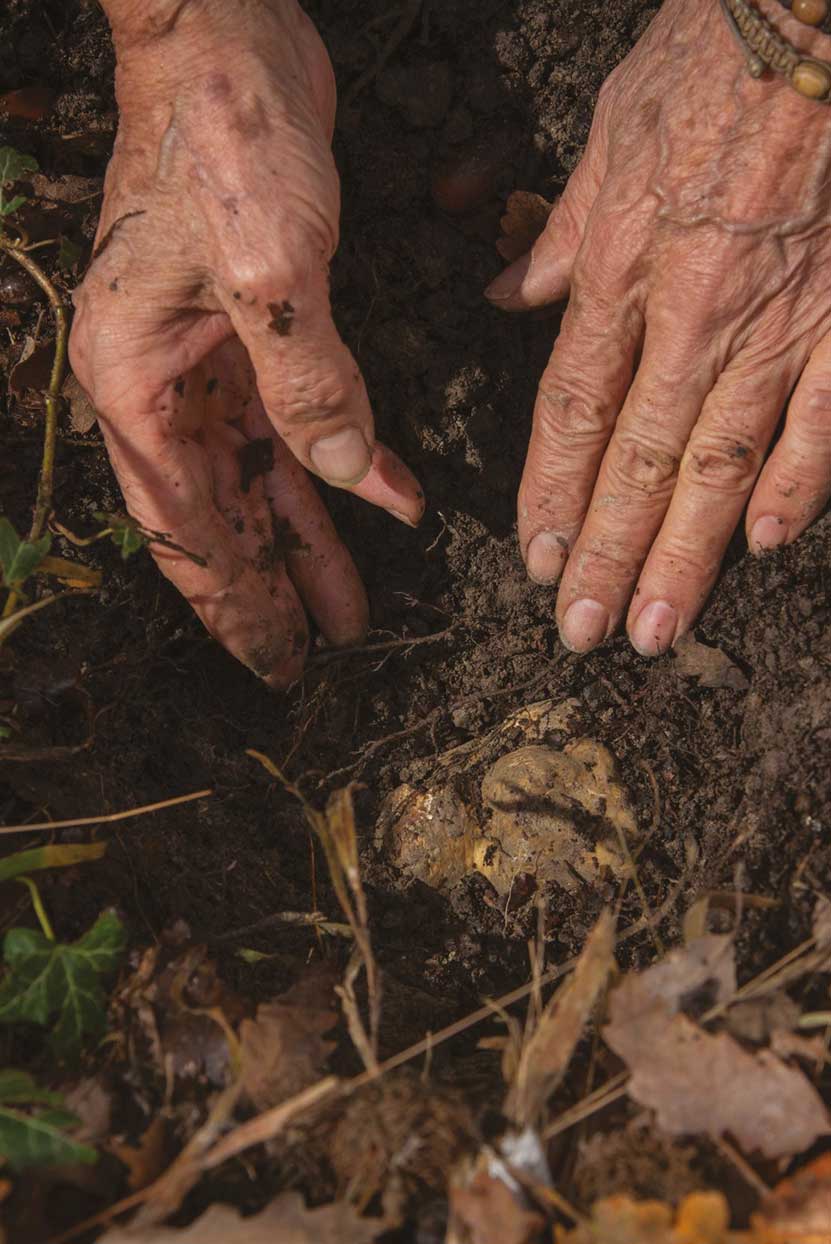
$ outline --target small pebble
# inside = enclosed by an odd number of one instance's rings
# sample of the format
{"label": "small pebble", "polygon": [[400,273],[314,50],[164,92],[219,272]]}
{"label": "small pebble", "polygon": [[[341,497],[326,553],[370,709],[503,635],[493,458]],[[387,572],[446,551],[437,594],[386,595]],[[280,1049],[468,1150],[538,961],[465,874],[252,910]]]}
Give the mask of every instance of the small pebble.
{"label": "small pebble", "polygon": [[19,305],[30,305],[40,297],[40,290],[36,283],[22,270],[9,269],[0,273],[0,303]]}

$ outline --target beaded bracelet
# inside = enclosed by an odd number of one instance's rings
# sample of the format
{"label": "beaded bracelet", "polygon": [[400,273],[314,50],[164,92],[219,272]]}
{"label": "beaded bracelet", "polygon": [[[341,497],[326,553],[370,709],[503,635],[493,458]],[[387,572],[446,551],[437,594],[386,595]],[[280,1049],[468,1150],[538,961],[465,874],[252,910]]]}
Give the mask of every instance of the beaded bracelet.
{"label": "beaded bracelet", "polygon": [[804,24],[821,30],[827,34],[831,34],[831,3],[827,0],[780,0],[781,5],[790,10],[795,18]]}
{"label": "beaded bracelet", "polygon": [[[831,63],[803,54],[792,44],[778,33],[773,25],[761,14],[750,0],[719,0],[729,25],[744,51],[748,69],[753,77],[761,77],[767,68],[786,78],[801,95],[817,102],[831,104]],[[792,9],[817,12],[825,0],[793,0]]]}

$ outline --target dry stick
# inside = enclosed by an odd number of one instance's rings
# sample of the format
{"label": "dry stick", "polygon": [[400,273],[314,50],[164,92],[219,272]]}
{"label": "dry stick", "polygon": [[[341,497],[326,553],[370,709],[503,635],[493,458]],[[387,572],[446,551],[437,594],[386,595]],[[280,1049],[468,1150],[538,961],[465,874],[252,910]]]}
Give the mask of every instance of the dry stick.
{"label": "dry stick", "polygon": [[[66,310],[54,286],[35,261],[28,256],[23,248],[0,233],[0,247],[32,277],[44,292],[52,308],[56,325],[55,351],[49,386],[45,396],[45,424],[43,450],[33,520],[29,535],[29,541],[36,541],[42,535],[51,508],[53,485],[59,402],[67,354],[67,336],[68,328]],[[15,609],[21,596],[11,588],[3,610],[3,617],[8,617]]]}
{"label": "dry stick", "polygon": [[0,835],[27,833],[36,831],[55,830],[101,824],[111,824],[214,795],[213,789],[205,789],[194,793],[175,797],[151,804],[116,813],[64,820],[0,827]]}
{"label": "dry stick", "polygon": [[307,661],[306,669],[315,669],[342,660],[361,655],[369,655],[401,649],[407,649],[440,641],[448,637],[459,627],[457,623],[442,631],[421,637],[399,638],[378,643],[342,649],[336,649],[323,652]]}
{"label": "dry stick", "polygon": [[384,67],[390,58],[406,38],[414,26],[422,6],[422,0],[408,0],[399,22],[373,64],[363,73],[346,94],[344,105],[348,108],[352,105],[357,97]]}

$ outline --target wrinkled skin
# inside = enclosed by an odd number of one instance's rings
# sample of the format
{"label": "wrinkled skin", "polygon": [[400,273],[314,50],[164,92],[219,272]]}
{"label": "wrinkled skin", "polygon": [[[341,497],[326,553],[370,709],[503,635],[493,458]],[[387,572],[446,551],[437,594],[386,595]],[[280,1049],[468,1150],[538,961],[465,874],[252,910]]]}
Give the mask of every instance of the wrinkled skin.
{"label": "wrinkled skin", "polygon": [[[752,80],[714,0],[669,0],[635,50],[604,84],[586,153],[533,252],[507,270],[487,291],[494,304],[515,312],[570,296],[563,324],[539,390],[530,447],[519,497],[519,537],[530,575],[544,584],[560,581],[556,616],[566,645],[586,652],[613,632],[624,618],[633,644],[645,656],[663,652],[690,627],[714,583],[726,546],[745,509],[748,542],[755,553],[795,540],[828,501],[831,480],[831,109],[804,99],[778,77]],[[800,25],[773,0],[759,0],[759,6],[797,47],[831,59],[831,40]],[[766,464],[765,457],[785,408],[785,428]]]}
{"label": "wrinkled skin", "polygon": [[[367,601],[357,573],[306,472],[312,471],[415,525],[421,517],[424,497],[406,467],[374,439],[371,411],[359,369],[336,333],[330,314],[327,269],[338,239],[339,187],[330,148],[336,98],[331,67],[319,38],[294,0],[192,0],[106,0],[118,56],[119,133],[108,174],[94,260],[78,294],[70,350],[73,369],[99,411],[107,446],[131,515],[208,563],[204,566],[167,548],[156,549],[156,560],[222,644],[273,686],[285,685],[300,674],[308,640],[306,608],[332,643],[355,643],[367,628]],[[274,445],[259,454],[244,447],[265,437]]]}

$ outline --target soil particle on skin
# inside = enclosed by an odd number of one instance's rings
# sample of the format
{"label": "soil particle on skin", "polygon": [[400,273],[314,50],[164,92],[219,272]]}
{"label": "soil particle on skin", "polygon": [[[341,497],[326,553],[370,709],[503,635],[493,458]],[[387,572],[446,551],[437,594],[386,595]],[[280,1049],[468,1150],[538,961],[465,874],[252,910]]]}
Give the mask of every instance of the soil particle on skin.
{"label": "soil particle on skin", "polygon": [[[402,1001],[390,1006],[381,1040],[390,1053],[528,979],[527,940],[538,928],[533,887],[500,902],[484,876],[463,876],[447,895],[399,871],[372,840],[380,806],[397,786],[428,784],[439,756],[480,739],[525,704],[573,699],[579,704],[573,737],[594,739],[613,756],[645,842],[638,858],[639,879],[654,910],[682,883],[661,936],[678,938],[682,913],[701,893],[741,890],[775,903],[773,910],[745,904],[736,939],[742,978],[768,965],[807,934],[815,891],[829,888],[831,867],[831,518],[823,516],[797,545],[754,559],[738,535],[694,634],[705,644],[724,650],[747,676],[748,688],[701,686],[681,673],[673,656],[645,661],[619,636],[585,658],[564,652],[554,627],[554,591],[528,583],[515,543],[515,508],[537,383],[560,323],[557,307],[527,318],[502,316],[481,295],[502,266],[495,247],[507,195],[515,188],[556,199],[583,151],[599,87],[659,7],[648,0],[588,6],[575,0],[450,0],[431,5],[387,66],[340,115],[334,149],[343,180],[342,243],[331,270],[334,317],[367,382],[379,437],[405,459],[426,487],[428,514],[416,532],[344,492],[321,488],[338,530],[354,556],[370,596],[374,644],[399,636],[427,643],[311,661],[303,684],[277,696],[218,647],[144,552],[126,562],[104,541],[88,552],[105,577],[100,596],[60,602],[19,630],[0,658],[0,718],[11,721],[13,746],[50,759],[0,762],[0,805],[6,822],[108,813],[209,786],[214,797],[136,821],[84,875],[84,887],[46,878],[42,888],[53,922],[67,938],[81,934],[103,907],[118,906],[137,941],[152,941],[177,917],[208,943],[276,912],[320,911],[338,920],[337,903],[297,802],[246,753],[251,749],[270,755],[318,808],[331,790],[353,780],[376,954]],[[1,139],[36,155],[45,174],[102,177],[114,123],[110,40],[98,6],[14,0],[0,12],[0,91],[42,81],[58,93],[54,108],[41,122],[0,121]],[[124,510],[97,431],[75,439],[62,421],[55,481],[55,512],[69,528],[92,533],[97,513]],[[0,495],[3,509],[22,531],[30,522],[43,422],[3,388],[0,394]],[[331,52],[343,97],[379,55],[373,23],[388,13],[381,0],[315,0],[307,5]],[[620,896],[614,879],[578,880],[544,887],[544,933],[550,963],[578,953],[600,910]],[[241,964],[233,943],[217,943],[226,979],[248,995],[273,994],[299,970],[313,945],[307,930],[251,933],[247,944],[272,956],[267,967]],[[463,214],[447,214],[430,195],[435,167],[510,132],[503,162]],[[484,1102],[499,1070],[475,1050],[476,1035],[435,1051],[432,1068],[469,1082]],[[39,305],[13,304],[20,320],[0,341],[0,366],[9,371],[37,325]],[[617,1191],[636,1165],[624,1144],[605,1153],[609,1179],[586,1181],[587,1196]],[[246,445],[239,457],[244,491],[273,464],[273,444],[267,440]],[[485,761],[459,776],[454,795],[476,812]],[[88,261],[99,201],[71,205]],[[682,1191],[696,1186],[695,1158],[682,1149],[667,1157]],[[652,953],[646,935],[620,948],[622,968]],[[290,332],[294,307],[269,305],[276,333]],[[623,925],[642,915],[632,886],[619,913]],[[640,1169],[638,1187],[669,1195]],[[288,551],[293,533],[281,533],[275,556]],[[541,742],[561,750],[570,740],[553,734]],[[274,654],[263,651],[256,668],[271,669]]]}

